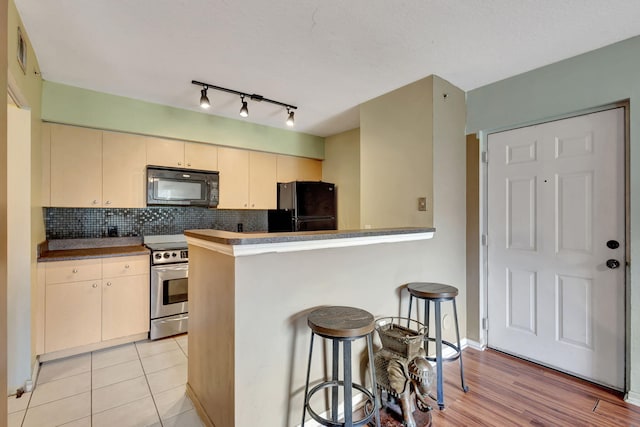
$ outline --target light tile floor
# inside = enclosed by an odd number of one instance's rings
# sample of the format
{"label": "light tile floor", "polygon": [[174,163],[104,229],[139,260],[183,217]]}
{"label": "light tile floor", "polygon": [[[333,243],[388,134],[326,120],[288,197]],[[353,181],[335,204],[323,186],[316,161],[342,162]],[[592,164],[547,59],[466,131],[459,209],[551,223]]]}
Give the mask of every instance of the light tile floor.
{"label": "light tile floor", "polygon": [[21,398],[10,397],[8,402],[9,416],[8,427],[46,427],[50,426],[83,427],[115,426],[120,427],[198,427],[203,426],[185,392],[187,377],[187,359],[188,353],[187,334],[156,341],[143,341],[44,363],[41,367],[34,392],[23,394]]}

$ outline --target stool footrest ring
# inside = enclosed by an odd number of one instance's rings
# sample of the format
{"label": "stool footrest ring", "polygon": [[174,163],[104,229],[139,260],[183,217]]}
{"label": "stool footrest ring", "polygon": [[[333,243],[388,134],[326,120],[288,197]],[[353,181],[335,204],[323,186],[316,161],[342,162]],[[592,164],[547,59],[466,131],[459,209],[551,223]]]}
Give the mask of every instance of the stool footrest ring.
{"label": "stool footrest ring", "polygon": [[[444,361],[453,361],[458,359],[461,355],[461,351],[459,347],[455,344],[448,341],[442,340],[442,344],[452,348],[456,353],[451,356],[441,358]],[[425,341],[436,342],[436,339],[431,337],[425,337],[424,339]],[[429,361],[436,361],[436,357],[426,356],[425,358]]]}
{"label": "stool footrest ring", "polygon": [[[344,382],[334,380],[320,383],[310,390],[308,394],[306,408],[309,413],[315,421],[325,426],[336,427],[345,427],[345,423],[337,422],[325,418],[316,413],[311,407],[310,401],[312,396],[319,391],[326,388],[344,386]],[[354,427],[363,425],[371,421],[375,414],[375,398],[371,392],[360,384],[352,383],[352,388],[356,389],[364,394],[366,400],[364,404],[365,412],[365,416],[359,420],[355,420],[351,423]],[[367,410],[367,402],[371,402],[374,410]]]}

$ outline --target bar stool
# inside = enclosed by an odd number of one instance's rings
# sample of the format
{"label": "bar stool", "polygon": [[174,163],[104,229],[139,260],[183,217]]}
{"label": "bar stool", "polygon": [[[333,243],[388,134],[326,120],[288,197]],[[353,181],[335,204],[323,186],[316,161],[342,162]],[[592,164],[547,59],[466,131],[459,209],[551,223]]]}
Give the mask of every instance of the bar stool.
{"label": "bar stool", "polygon": [[[305,396],[301,426],[304,426],[306,411],[312,416],[315,421],[325,426],[342,426],[347,427],[363,425],[375,417],[375,427],[380,427],[380,417],[377,397],[375,370],[373,366],[373,354],[372,335],[375,325],[373,316],[366,311],[357,308],[340,306],[330,306],[317,309],[311,312],[308,317],[308,325],[312,330],[309,354],[308,367],[305,388]],[[314,337],[315,335],[332,340],[332,376],[330,381],[325,381],[315,386],[309,392],[309,383]],[[352,382],[351,361],[351,342],[362,337],[367,337],[368,356],[370,365],[372,390],[370,391],[361,385]],[[323,418],[312,409],[310,403],[311,397],[317,392],[327,388],[331,388],[331,419]],[[354,421],[353,416],[352,394],[354,388],[363,393],[366,400],[364,407],[364,417]],[[338,422],[338,388],[343,386],[344,394],[344,422]],[[343,343],[343,380],[338,380],[339,354],[339,343]],[[367,403],[372,403],[373,411],[367,409]]]}
{"label": "bar stool", "polygon": [[[436,345],[436,357],[427,357],[427,360],[436,361],[437,381],[437,402],[440,410],[444,408],[443,374],[442,367],[442,361],[451,361],[459,359],[460,365],[460,374],[462,390],[466,393],[468,390],[464,380],[463,365],[456,304],[455,298],[458,294],[458,289],[452,286],[438,283],[420,282],[407,283],[407,288],[410,294],[408,316],[411,317],[412,302],[414,297],[424,301],[424,322],[427,327],[427,334],[425,337],[425,350],[428,356],[429,341],[434,341]],[[442,339],[441,310],[440,302],[452,301],[453,305],[456,336],[457,340],[457,345]],[[433,301],[435,308],[435,338],[431,336],[431,330],[429,327],[429,303]],[[455,351],[455,355],[445,358],[442,355],[442,346],[443,344],[451,348]]]}

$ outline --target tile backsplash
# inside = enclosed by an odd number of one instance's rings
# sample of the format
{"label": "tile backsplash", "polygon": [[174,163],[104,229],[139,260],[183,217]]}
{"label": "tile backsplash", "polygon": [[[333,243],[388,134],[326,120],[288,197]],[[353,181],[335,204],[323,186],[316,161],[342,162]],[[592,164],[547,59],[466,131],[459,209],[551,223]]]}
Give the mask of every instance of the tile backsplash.
{"label": "tile backsplash", "polygon": [[43,208],[47,240],[110,237],[126,237],[152,235],[179,234],[188,229],[210,228],[229,231],[238,231],[238,224],[242,224],[242,230],[246,232],[251,231],[263,232],[267,230],[267,210],[221,210],[193,207],[149,207],[142,208]]}

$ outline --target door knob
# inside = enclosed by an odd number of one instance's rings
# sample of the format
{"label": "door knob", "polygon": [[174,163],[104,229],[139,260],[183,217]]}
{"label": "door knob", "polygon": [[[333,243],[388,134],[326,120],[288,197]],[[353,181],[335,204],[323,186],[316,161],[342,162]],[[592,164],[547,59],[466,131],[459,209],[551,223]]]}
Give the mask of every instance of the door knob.
{"label": "door knob", "polygon": [[618,241],[614,240],[608,240],[606,244],[608,248],[612,249],[616,249],[620,246]]}
{"label": "door knob", "polygon": [[606,263],[607,267],[611,269],[615,269],[619,267],[620,266],[620,262],[618,260],[612,259],[610,259],[606,261]]}

